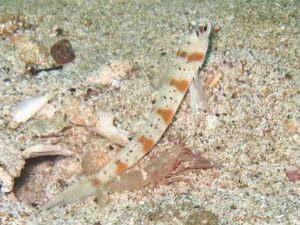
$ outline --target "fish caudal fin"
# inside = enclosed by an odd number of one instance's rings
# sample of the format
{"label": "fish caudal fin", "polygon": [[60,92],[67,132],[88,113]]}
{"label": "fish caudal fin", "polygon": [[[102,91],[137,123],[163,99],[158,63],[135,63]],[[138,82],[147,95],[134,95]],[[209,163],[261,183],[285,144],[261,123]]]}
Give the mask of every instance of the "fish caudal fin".
{"label": "fish caudal fin", "polygon": [[81,199],[86,198],[96,193],[96,188],[86,179],[84,179],[79,182],[73,185],[66,189],[66,190],[49,201],[39,209],[44,210],[50,209],[56,206],[63,206],[77,201]]}

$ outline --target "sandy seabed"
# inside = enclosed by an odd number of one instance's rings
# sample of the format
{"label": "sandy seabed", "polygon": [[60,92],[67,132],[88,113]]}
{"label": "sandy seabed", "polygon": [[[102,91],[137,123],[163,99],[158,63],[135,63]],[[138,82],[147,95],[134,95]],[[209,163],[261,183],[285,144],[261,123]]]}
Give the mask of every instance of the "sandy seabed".
{"label": "sandy seabed", "polygon": [[[295,1],[239,1],[235,0],[217,1],[144,1],[73,1],[1,0],[0,13],[21,14],[34,28],[20,29],[19,33],[32,37],[47,48],[60,39],[65,38],[71,41],[76,57],[75,61],[64,66],[62,70],[43,72],[36,76],[22,76],[22,64],[14,46],[8,37],[1,36],[0,49],[0,165],[13,176],[17,176],[13,193],[0,193],[0,224],[191,224],[246,224],[296,224],[300,219],[300,182],[288,180],[287,173],[300,168],[300,130],[299,17],[299,3]],[[205,64],[200,74],[208,95],[208,110],[195,115],[191,111],[188,94],[169,128],[161,141],[150,154],[155,155],[167,146],[170,138],[183,138],[186,145],[195,151],[203,151],[207,157],[220,163],[222,167],[196,171],[187,171],[180,175],[184,181],[153,185],[137,191],[113,194],[110,203],[105,207],[99,207],[92,198],[65,207],[55,208],[49,211],[38,212],[36,205],[43,202],[77,180],[80,172],[80,157],[83,146],[91,139],[102,138],[91,134],[82,127],[73,127],[76,140],[64,142],[77,155],[73,157],[56,157],[23,161],[21,151],[37,142],[36,133],[32,131],[36,118],[16,128],[11,126],[11,110],[16,103],[28,96],[54,94],[58,103],[71,95],[82,99],[88,88],[92,88],[100,92],[91,103],[98,110],[113,112],[120,127],[133,133],[138,131],[152,105],[156,90],[149,84],[152,77],[160,74],[164,67],[174,60],[176,49],[186,30],[189,21],[199,17],[207,17],[213,26],[210,42],[210,47]],[[100,88],[88,80],[89,75],[113,59],[127,60],[135,64],[138,69],[132,72],[131,76],[114,89]],[[203,209],[218,219],[210,223],[203,223]],[[213,87],[209,87],[208,82],[222,73],[222,77]],[[146,157],[141,164],[150,159]],[[59,187],[58,180],[63,184]],[[215,121],[212,127],[211,120]]]}

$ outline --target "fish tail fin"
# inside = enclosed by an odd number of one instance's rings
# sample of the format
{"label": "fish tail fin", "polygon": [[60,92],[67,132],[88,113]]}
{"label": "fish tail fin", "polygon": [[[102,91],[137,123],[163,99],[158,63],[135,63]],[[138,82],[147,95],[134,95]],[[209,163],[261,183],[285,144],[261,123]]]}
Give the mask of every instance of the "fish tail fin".
{"label": "fish tail fin", "polygon": [[58,195],[56,196],[45,204],[39,209],[44,210],[50,209],[56,206],[63,206],[77,201],[81,199],[86,198],[96,193],[97,188],[91,184],[88,179],[84,179],[78,182],[79,183],[74,184]]}

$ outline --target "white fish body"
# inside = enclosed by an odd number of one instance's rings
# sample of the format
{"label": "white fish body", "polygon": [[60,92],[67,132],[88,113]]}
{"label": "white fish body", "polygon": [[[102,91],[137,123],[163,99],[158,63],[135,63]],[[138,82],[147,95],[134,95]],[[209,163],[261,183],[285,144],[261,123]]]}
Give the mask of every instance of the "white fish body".
{"label": "white fish body", "polygon": [[68,188],[62,193],[52,199],[41,208],[46,209],[59,205],[65,205],[76,201],[82,198],[87,197],[101,190],[101,186],[112,178],[124,172],[148,153],[155,145],[159,140],[172,120],[191,83],[196,76],[199,68],[203,65],[209,42],[209,36],[211,28],[210,23],[205,19],[200,19],[190,24],[190,32],[187,36],[185,41],[181,45],[176,54],[177,58],[176,61],[167,74],[163,84],[159,89],[156,102],[152,109],[146,122],[140,134],[131,141],[109,162],[99,171],[95,174],[82,180]]}

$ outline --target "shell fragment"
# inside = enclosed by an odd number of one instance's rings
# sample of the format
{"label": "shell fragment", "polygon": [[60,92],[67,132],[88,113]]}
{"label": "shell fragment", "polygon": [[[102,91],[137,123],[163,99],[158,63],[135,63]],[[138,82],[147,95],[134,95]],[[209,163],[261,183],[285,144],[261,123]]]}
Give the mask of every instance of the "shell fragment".
{"label": "shell fragment", "polygon": [[36,96],[28,98],[16,104],[12,114],[13,114],[13,120],[18,123],[26,122],[28,120],[34,115],[51,99],[50,95],[46,95],[44,96]]}

